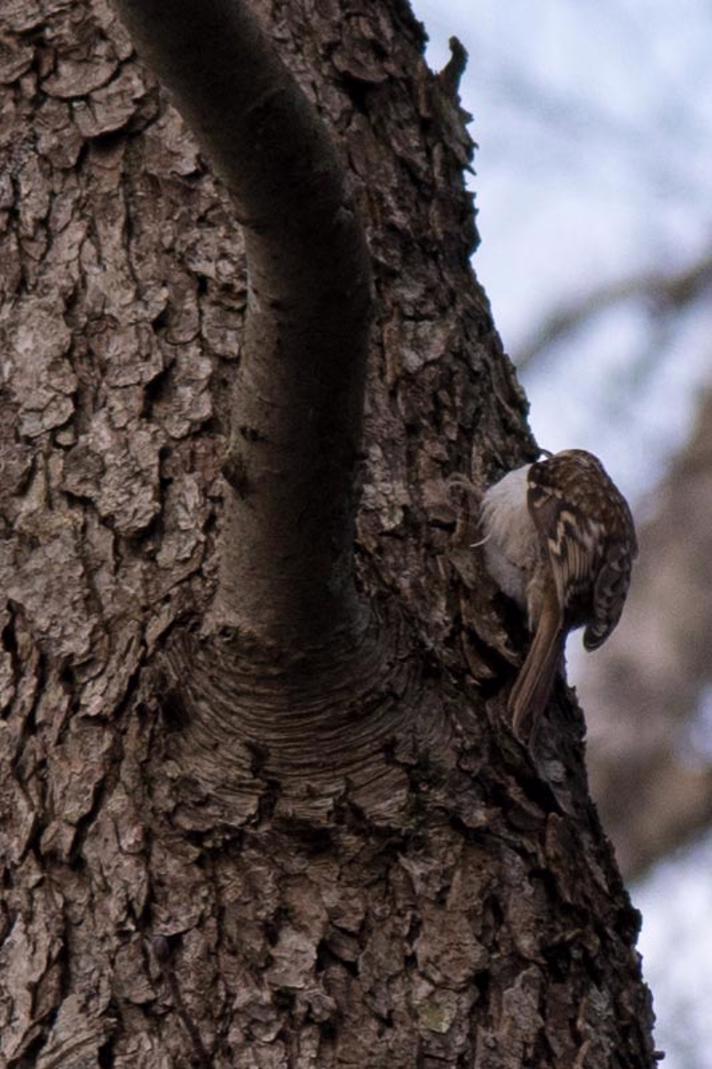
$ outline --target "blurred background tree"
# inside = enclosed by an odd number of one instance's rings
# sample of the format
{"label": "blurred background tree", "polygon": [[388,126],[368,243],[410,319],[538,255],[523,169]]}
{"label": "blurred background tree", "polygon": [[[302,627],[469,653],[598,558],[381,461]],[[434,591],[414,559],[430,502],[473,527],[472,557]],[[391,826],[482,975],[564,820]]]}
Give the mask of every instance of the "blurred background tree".
{"label": "blurred background tree", "polygon": [[482,0],[414,0],[430,36],[430,64],[437,70],[448,62],[448,37],[457,34],[471,55],[461,86],[463,105],[474,113],[473,135],[480,146],[473,179],[482,243],[474,263],[489,295],[505,347],[517,364],[531,403],[531,424],[540,444],[554,450],[575,445],[596,451],[634,505],[642,554],[622,625],[596,658],[583,657],[577,637],[569,647],[570,677],[577,685],[589,726],[588,760],[594,794],[645,923],[641,945],[658,1015],[658,1046],[667,1050],[668,1069],[712,1068],[712,1020],[706,998],[712,979],[712,684],[712,523],[712,398],[709,368],[712,333],[712,8],[702,0],[620,0],[603,4]]}

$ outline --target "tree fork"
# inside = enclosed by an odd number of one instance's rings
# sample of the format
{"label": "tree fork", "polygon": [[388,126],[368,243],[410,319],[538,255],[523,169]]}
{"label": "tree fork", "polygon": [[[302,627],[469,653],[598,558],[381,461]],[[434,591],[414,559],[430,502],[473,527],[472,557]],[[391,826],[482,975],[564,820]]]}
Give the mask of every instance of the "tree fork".
{"label": "tree fork", "polygon": [[[7,286],[12,381],[2,393],[3,533],[0,567],[6,595],[0,663],[0,692],[8,710],[0,728],[0,864],[0,1061],[11,1069],[79,1064],[139,1069],[209,1063],[217,1068],[522,1069],[652,1069],[651,1014],[634,949],[636,921],[587,795],[576,712],[557,694],[537,767],[511,736],[502,707],[503,666],[478,689],[460,654],[476,667],[489,635],[509,639],[463,532],[461,583],[452,565],[452,516],[440,498],[451,470],[468,470],[477,487],[530,452],[519,392],[468,264],[472,227],[461,171],[469,143],[459,120],[421,58],[422,37],[403,0],[365,4],[255,1],[293,42],[324,60],[322,100],[343,119],[353,171],[369,183],[371,239],[384,309],[369,404],[368,494],[358,520],[370,619],[343,611],[338,635],[309,618],[274,613],[280,575],[299,608],[299,585],[271,546],[257,560],[277,570],[275,586],[250,587],[258,630],[246,635],[247,607],[221,593],[223,607],[200,640],[179,621],[203,616],[212,592],[215,442],[210,436],[207,372],[185,388],[196,320],[208,350],[223,356],[239,301],[220,276],[196,295],[194,243],[202,256],[219,241],[238,262],[212,182],[197,174],[192,145],[151,91],[101,0],[70,4],[6,4],[0,22],[17,43],[0,152],[13,181],[0,279]],[[194,1],[195,33],[183,50],[184,65],[227,87],[205,118],[232,133],[233,80],[217,6]],[[293,287],[310,315],[332,281],[363,271],[348,242],[333,275],[292,257],[294,226],[320,249],[321,238],[287,214],[271,245],[277,280],[301,263]],[[299,368],[331,374],[342,393],[330,393],[317,373],[312,396],[357,428],[361,401],[348,338],[319,367],[295,345]],[[254,487],[259,427],[238,415],[233,483]],[[133,16],[163,41],[185,5],[142,3]],[[276,468],[235,509],[292,501]],[[301,406],[309,381],[264,372],[260,382]],[[342,526],[331,558],[350,592],[348,534]],[[136,366],[136,338],[124,321],[135,319],[148,347],[148,367]],[[170,693],[152,673],[167,636]],[[213,347],[209,319],[229,309],[231,323]],[[352,433],[338,489],[348,505]],[[168,338],[184,299],[191,323]],[[314,510],[329,511],[317,470]],[[305,580],[331,595],[323,570]],[[267,202],[264,227],[283,210]],[[146,137],[126,142],[153,115]],[[224,7],[233,27],[242,8]],[[167,308],[166,334],[154,316]]]}

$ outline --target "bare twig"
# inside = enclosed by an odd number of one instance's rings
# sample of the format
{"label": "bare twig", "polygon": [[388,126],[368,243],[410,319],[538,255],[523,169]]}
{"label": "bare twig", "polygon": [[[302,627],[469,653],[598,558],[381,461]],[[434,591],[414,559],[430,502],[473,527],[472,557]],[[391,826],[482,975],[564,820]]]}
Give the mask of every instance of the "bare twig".
{"label": "bare twig", "polygon": [[516,359],[518,368],[522,369],[567,335],[582,328],[590,319],[616,305],[631,300],[646,300],[656,314],[668,314],[678,311],[696,299],[712,282],[712,256],[706,256],[681,271],[674,273],[653,272],[631,277],[599,288],[551,314],[522,348]]}

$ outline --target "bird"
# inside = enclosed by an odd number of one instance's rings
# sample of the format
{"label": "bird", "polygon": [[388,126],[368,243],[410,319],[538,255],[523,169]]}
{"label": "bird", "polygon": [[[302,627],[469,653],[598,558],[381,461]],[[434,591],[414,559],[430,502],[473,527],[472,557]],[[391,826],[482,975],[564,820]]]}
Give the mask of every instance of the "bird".
{"label": "bird", "polygon": [[588,652],[599,648],[615,628],[621,616],[638,547],[631,509],[596,456],[582,449],[568,449],[510,471],[485,491],[481,502],[481,524],[486,568],[499,587],[525,611],[532,642],[507,700],[514,733],[524,743],[530,738],[550,698],[568,632],[584,626],[583,645]]}

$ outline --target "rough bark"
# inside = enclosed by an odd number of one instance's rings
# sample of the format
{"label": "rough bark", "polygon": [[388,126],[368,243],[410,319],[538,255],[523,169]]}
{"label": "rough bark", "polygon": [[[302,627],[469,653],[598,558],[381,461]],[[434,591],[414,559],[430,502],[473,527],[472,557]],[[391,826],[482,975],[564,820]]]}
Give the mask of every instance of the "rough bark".
{"label": "rough bark", "polygon": [[3,894],[0,922],[0,1055],[8,1066],[305,1066],[650,1067],[650,1008],[634,947],[637,923],[586,791],[578,714],[561,691],[533,761],[513,739],[502,711],[519,629],[485,579],[446,487],[452,471],[467,471],[477,486],[534,451],[523,421],[524,403],[468,264],[475,233],[461,175],[471,147],[447,79],[436,80],[422,62],[422,33],[402,1],[255,3],[280,53],[332,133],[366,226],[376,279],[377,319],[371,335],[357,546],[359,585],[371,613],[356,641],[288,663],[233,629],[204,628],[215,599],[229,489],[222,478],[246,300],[243,244],[233,207],[105,2],[9,0],[2,9],[2,245],[3,419],[0,425],[3,518],[0,797]]}

